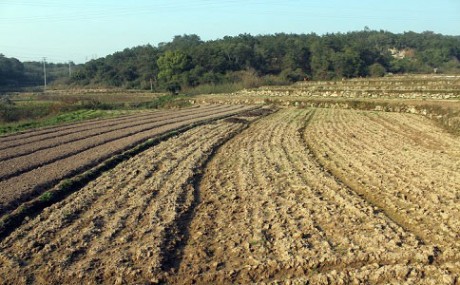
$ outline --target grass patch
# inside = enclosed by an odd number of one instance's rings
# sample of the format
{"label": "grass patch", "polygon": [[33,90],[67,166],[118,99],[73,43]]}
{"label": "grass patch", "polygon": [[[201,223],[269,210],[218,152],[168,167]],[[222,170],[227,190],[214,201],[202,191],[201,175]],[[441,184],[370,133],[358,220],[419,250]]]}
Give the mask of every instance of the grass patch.
{"label": "grass patch", "polygon": [[39,199],[41,202],[45,202],[50,201],[53,197],[53,193],[51,192],[46,192],[42,194],[39,198]]}
{"label": "grass patch", "polygon": [[238,82],[240,83],[235,83],[213,84],[205,84],[186,90],[185,94],[190,95],[211,94],[232,93],[244,89],[244,86],[242,82]]}
{"label": "grass patch", "polygon": [[54,111],[57,106],[50,102],[30,102],[26,104],[16,104],[12,102],[0,102],[0,120],[4,122],[14,122],[26,119],[35,119],[46,116]]}
{"label": "grass patch", "polygon": [[[44,127],[93,119],[112,117],[141,109],[181,108],[191,106],[188,95],[162,95],[157,94],[148,96],[144,94],[125,94],[116,96],[112,94],[103,94],[101,98],[91,95],[77,95],[33,94],[17,94],[12,96],[6,96],[0,99],[0,135],[12,133],[34,128]],[[108,97],[113,97],[111,102]]]}
{"label": "grass patch", "polygon": [[104,110],[97,110],[83,109],[81,110],[73,111],[61,113],[54,115],[48,116],[43,118],[27,120],[22,120],[18,122],[9,122],[0,124],[0,135],[27,130],[27,129],[44,127],[61,124],[75,122],[92,119],[112,117],[126,113],[126,111]]}
{"label": "grass patch", "polygon": [[132,107],[141,108],[157,109],[164,108],[168,109],[173,108],[179,108],[188,107],[192,105],[189,101],[190,97],[186,95],[165,95],[157,98],[152,101],[139,103]]}
{"label": "grass patch", "polygon": [[59,186],[62,190],[66,190],[71,188],[73,183],[71,179],[66,179],[62,181]]}

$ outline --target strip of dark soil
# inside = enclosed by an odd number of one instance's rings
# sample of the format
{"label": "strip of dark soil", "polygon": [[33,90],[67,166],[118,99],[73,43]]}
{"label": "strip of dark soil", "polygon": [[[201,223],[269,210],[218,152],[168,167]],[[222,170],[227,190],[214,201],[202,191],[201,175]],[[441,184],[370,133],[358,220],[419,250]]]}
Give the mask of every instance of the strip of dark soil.
{"label": "strip of dark soil", "polygon": [[[126,129],[141,125],[160,121],[161,119],[170,117],[171,113],[153,113],[149,116],[130,118],[126,120],[121,120],[117,122],[111,122],[108,124],[96,124],[82,128],[77,128],[70,131],[58,132],[41,136],[37,136],[32,140],[28,142],[20,142],[15,146],[11,146],[3,150],[0,154],[0,160],[5,160],[14,158],[32,153],[41,150],[65,144],[100,135],[114,131]],[[185,112],[176,112],[177,117],[195,112],[194,110],[188,110]],[[207,108],[201,108],[202,112]]]}
{"label": "strip of dark soil", "polygon": [[[48,139],[59,137],[63,135],[72,134],[87,130],[103,127],[107,127],[132,121],[143,120],[144,118],[155,117],[161,117],[170,114],[170,111],[160,111],[154,112],[148,111],[150,112],[144,112],[140,114],[135,114],[113,118],[86,121],[82,123],[76,123],[73,125],[64,125],[29,131],[24,133],[12,135],[8,137],[0,138],[0,150],[7,149]],[[191,109],[184,109],[177,112],[187,111],[191,112],[194,110],[190,108]]]}
{"label": "strip of dark soil", "polygon": [[27,130],[22,131],[6,135],[0,137],[0,144],[11,141],[14,141],[26,139],[41,135],[52,133],[54,132],[67,130],[82,127],[89,126],[96,123],[103,122],[107,122],[109,121],[114,122],[128,118],[140,116],[147,116],[153,113],[158,113],[156,112],[150,112],[142,114],[130,114],[126,115],[118,116],[114,118],[96,119],[86,120],[82,122],[74,123],[61,124],[56,126],[52,126],[35,129]]}
{"label": "strip of dark soil", "polygon": [[121,153],[142,143],[149,139],[171,131],[202,122],[230,116],[255,107],[229,107],[227,111],[215,112],[210,114],[197,116],[177,122],[171,122],[160,127],[152,128],[102,144],[96,147],[91,148],[68,157],[29,171],[19,176],[0,182],[0,215],[7,213],[17,207],[22,203],[35,197],[54,186],[62,180],[79,174],[93,167],[107,159]]}
{"label": "strip of dark soil", "polygon": [[[19,175],[26,172],[45,165],[71,156],[81,152],[118,139],[136,134],[137,133],[160,127],[169,124],[203,116],[217,112],[221,110],[220,108],[214,109],[210,108],[203,111],[181,115],[171,114],[163,119],[132,127],[112,131],[107,133],[68,143],[66,143],[50,149],[45,149],[31,154],[0,162],[0,179],[5,180]],[[239,108],[237,105],[232,107],[228,107],[234,109]]]}

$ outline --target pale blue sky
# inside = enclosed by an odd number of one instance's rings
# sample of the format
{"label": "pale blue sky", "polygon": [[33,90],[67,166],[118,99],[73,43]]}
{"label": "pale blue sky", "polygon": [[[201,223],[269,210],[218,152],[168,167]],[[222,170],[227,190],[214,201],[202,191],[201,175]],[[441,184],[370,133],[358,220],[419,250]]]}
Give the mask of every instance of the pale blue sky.
{"label": "pale blue sky", "polygon": [[244,33],[256,34],[291,33],[309,33],[314,32],[318,34],[362,30],[365,26],[377,30],[381,29],[396,33],[407,31],[423,32],[428,30],[449,35],[460,35],[460,0],[369,0],[365,1],[351,0],[344,1],[334,0],[288,0],[284,1],[236,0],[192,0],[188,1],[144,0],[113,1],[103,0],[0,0],[0,52],[9,57],[15,57],[21,60],[40,60],[45,57],[52,62],[66,62],[71,60],[79,64],[95,57],[102,57],[125,48],[148,44],[156,45],[161,42],[170,41],[175,35],[190,34],[197,34],[204,40],[217,39],[228,35],[232,36]]}

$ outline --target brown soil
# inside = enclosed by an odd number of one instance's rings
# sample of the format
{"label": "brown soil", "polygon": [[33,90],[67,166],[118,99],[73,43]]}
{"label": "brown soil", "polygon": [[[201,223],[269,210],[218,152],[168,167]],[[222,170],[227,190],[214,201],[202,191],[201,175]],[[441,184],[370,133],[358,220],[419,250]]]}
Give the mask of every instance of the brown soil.
{"label": "brown soil", "polygon": [[30,199],[65,178],[79,173],[92,167],[115,154],[119,153],[148,139],[198,121],[211,119],[247,110],[253,107],[231,106],[198,109],[193,113],[182,116],[171,113],[169,118],[163,118],[154,123],[149,123],[120,131],[115,131],[98,136],[40,151],[13,159],[0,162],[3,178],[0,182],[0,213],[4,213],[18,205],[22,202]]}
{"label": "brown soil", "polygon": [[24,284],[32,281],[41,284],[88,284],[97,283],[114,284],[144,282],[155,282],[169,264],[176,253],[175,249],[186,237],[186,224],[200,197],[193,184],[196,173],[196,168],[203,164],[214,148],[242,129],[245,125],[221,121],[217,123],[198,127],[158,145],[119,165],[65,200],[47,209],[43,213],[20,228],[2,242],[0,253],[0,279],[9,284]]}
{"label": "brown soil", "polygon": [[[125,125],[120,124],[119,127],[113,129],[107,132],[103,131],[89,136],[80,132],[82,139],[74,138],[69,142],[60,142],[61,137],[55,139],[49,146],[46,141],[42,143],[33,143],[39,148],[43,149],[10,159],[5,159],[0,162],[0,179],[6,179],[55,161],[73,155],[102,144],[141,132],[173,123],[189,120],[191,118],[203,116],[228,108],[224,106],[219,108],[213,108],[201,109],[193,112],[187,111],[183,114],[179,112],[177,113],[170,113],[166,116],[158,118],[154,117],[149,120],[139,122]],[[26,152],[34,146],[24,145],[17,148],[5,151],[14,155],[22,152]]]}
{"label": "brown soil", "polygon": [[460,250],[460,207],[460,196],[458,192],[460,188],[460,140],[440,129],[427,119],[418,116],[390,113],[319,109],[305,134],[305,138],[315,150],[323,164],[327,168],[358,192],[370,200],[400,223],[416,233],[427,242],[438,243],[442,246],[446,244],[448,249],[454,245]]}
{"label": "brown soil", "polygon": [[[96,122],[81,124],[77,124],[73,127],[67,126],[57,127],[53,127],[51,131],[47,129],[44,135],[40,133],[36,134],[34,130],[29,133],[25,133],[5,142],[0,142],[0,158],[2,160],[19,156],[43,149],[55,146],[61,144],[78,140],[109,132],[114,130],[126,128],[142,124],[149,121],[158,120],[166,116],[171,116],[170,112],[150,112],[121,118],[100,120]],[[179,113],[185,114],[185,110]],[[188,109],[191,113],[194,110]],[[21,137],[27,135],[27,137]]]}
{"label": "brown soil", "polygon": [[[436,279],[439,283],[452,284],[458,277],[459,256],[452,243],[444,243],[442,255],[438,244],[424,243],[412,232],[394,221],[380,208],[330,174],[321,164],[305,142],[304,137],[317,129],[305,128],[309,121],[317,122],[310,112],[289,109],[278,113],[255,124],[222,148],[208,167],[200,187],[202,201],[190,226],[190,238],[177,271],[169,275],[169,283],[192,284],[222,284],[275,283],[289,280],[297,284],[304,284],[308,281],[314,284],[379,283],[398,283],[403,282],[428,283]],[[328,141],[330,137],[318,134],[318,142]],[[342,137],[342,144],[347,144],[348,140]],[[439,260],[439,264],[432,266],[434,260]],[[318,123],[324,122],[323,117]]]}
{"label": "brown soil", "polygon": [[62,201],[46,209],[36,217],[25,222],[0,243],[0,279],[6,284],[307,284],[458,284],[460,277],[459,209],[460,169],[459,140],[422,117],[404,114],[325,109],[296,109],[290,108],[262,118],[243,112],[237,116],[197,127],[159,144],[112,169]]}

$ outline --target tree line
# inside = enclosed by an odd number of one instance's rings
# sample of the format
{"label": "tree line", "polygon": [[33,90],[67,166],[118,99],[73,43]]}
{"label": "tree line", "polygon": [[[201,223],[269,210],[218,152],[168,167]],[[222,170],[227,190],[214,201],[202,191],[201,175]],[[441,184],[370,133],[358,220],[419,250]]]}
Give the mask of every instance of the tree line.
{"label": "tree line", "polygon": [[[0,53],[0,91],[15,91],[25,87],[36,87],[44,85],[44,79],[43,62],[32,61],[22,62],[15,58],[9,58]],[[69,64],[75,67],[75,63],[46,63],[47,82],[52,83],[57,81],[69,83],[72,79],[69,73]]]}
{"label": "tree line", "polygon": [[[243,82],[246,88],[261,84],[284,84],[306,79],[313,80],[325,80],[345,78],[383,76],[389,73],[430,73],[435,72],[460,73],[460,37],[443,35],[430,32],[417,33],[411,32],[396,34],[386,31],[373,31],[366,29],[358,32],[325,34],[321,36],[316,34],[281,34],[252,36],[248,34],[226,37],[216,40],[204,41],[197,35],[176,35],[171,42],[161,43],[156,46],[148,45],[134,47],[76,66],[70,78],[65,69],[67,65],[54,65],[54,77],[50,77],[49,81],[73,86],[112,87],[177,91],[204,85],[214,85]],[[41,63],[22,63],[15,59],[0,56],[0,85],[15,83],[19,86],[31,84],[40,84],[42,78]]]}

